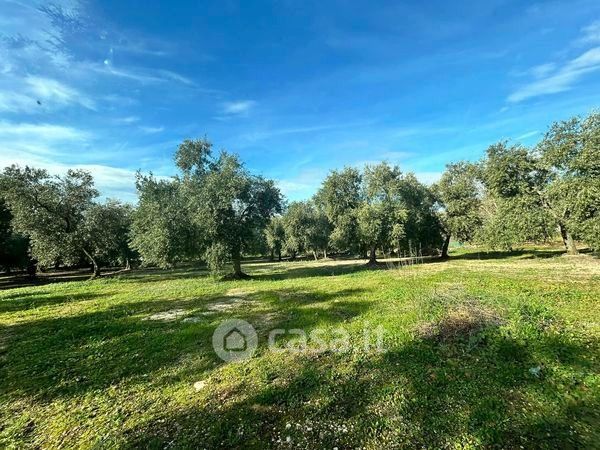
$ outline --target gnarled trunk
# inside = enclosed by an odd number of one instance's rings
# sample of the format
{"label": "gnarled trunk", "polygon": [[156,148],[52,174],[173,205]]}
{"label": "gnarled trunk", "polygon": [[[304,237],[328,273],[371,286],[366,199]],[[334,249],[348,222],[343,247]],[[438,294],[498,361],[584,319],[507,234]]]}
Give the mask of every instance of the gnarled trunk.
{"label": "gnarled trunk", "polygon": [[568,254],[575,255],[579,253],[577,249],[576,245],[572,236],[568,231],[564,224],[559,223],[559,228],[561,235],[562,239]]}
{"label": "gnarled trunk", "polygon": [[232,256],[233,274],[225,278],[240,279],[247,279],[251,277],[244,273],[241,268],[241,252],[239,249],[240,248],[232,250],[231,258]]}
{"label": "gnarled trunk", "polygon": [[234,251],[232,255],[233,272],[236,277],[244,275],[241,269],[241,256],[239,251]]}
{"label": "gnarled trunk", "polygon": [[92,279],[100,276],[101,274],[100,269],[94,257],[85,249],[83,249],[84,254],[87,256],[90,261],[92,265],[92,273],[91,277]]}
{"label": "gnarled trunk", "polygon": [[376,257],[376,246],[371,246],[370,248],[369,255],[369,259],[368,263],[369,265],[373,265],[377,264]]}

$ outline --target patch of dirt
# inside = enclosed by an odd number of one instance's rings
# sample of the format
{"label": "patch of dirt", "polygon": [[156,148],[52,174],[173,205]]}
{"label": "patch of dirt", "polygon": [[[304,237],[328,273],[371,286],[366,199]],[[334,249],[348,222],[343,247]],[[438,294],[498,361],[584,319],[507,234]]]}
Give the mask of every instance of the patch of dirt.
{"label": "patch of dirt", "polygon": [[230,311],[239,309],[245,307],[247,307],[253,303],[253,302],[245,297],[250,293],[243,293],[237,292],[238,297],[226,294],[226,297],[217,300],[207,304],[206,307],[206,311],[202,314],[210,314],[214,313]]}
{"label": "patch of dirt", "polygon": [[247,297],[253,293],[254,293],[254,291],[242,288],[234,288],[227,290],[224,295],[227,297],[240,297],[244,298]]}
{"label": "patch of dirt", "polygon": [[182,318],[188,316],[188,311],[181,309],[173,309],[171,310],[165,311],[153,314],[147,317],[145,320],[160,321],[174,321]]}
{"label": "patch of dirt", "polygon": [[493,311],[476,304],[466,304],[458,305],[449,310],[440,320],[424,323],[417,328],[417,334],[420,338],[440,343],[451,342],[465,339],[469,339],[484,330],[490,327],[498,326],[502,323],[502,319]]}

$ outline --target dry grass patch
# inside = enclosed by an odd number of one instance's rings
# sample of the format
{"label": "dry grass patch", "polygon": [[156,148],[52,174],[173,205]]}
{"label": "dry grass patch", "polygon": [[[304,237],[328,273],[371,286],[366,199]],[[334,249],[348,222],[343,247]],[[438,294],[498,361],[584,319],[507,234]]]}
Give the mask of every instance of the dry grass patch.
{"label": "dry grass patch", "polygon": [[468,340],[474,336],[491,327],[496,327],[502,324],[502,320],[496,312],[474,302],[470,302],[451,307],[440,319],[424,323],[417,327],[417,334],[420,338],[440,343],[447,343],[462,340]]}

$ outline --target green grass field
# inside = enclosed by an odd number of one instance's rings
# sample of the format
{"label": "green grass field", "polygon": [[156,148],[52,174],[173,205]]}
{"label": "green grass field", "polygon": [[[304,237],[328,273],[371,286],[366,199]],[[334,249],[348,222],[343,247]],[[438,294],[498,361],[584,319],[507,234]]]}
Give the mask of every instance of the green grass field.
{"label": "green grass field", "polygon": [[[196,270],[136,271],[117,277],[91,281],[58,283],[0,291],[0,448],[91,448],[140,447],[163,448],[409,448],[540,447],[553,448],[598,447],[600,442],[600,261],[589,256],[567,257],[551,251],[531,251],[511,255],[456,252],[451,260],[400,268],[390,265],[379,270],[364,270],[362,261],[341,261],[249,264],[244,267],[254,276],[251,281],[219,282]],[[350,351],[272,352],[267,347],[267,333],[274,328],[324,329],[330,338],[340,326],[350,334],[353,345]],[[252,323],[260,335],[257,353],[249,360],[226,364],[215,355],[211,343],[212,332],[225,319],[240,318]],[[363,348],[363,329],[382,325],[384,351]]]}

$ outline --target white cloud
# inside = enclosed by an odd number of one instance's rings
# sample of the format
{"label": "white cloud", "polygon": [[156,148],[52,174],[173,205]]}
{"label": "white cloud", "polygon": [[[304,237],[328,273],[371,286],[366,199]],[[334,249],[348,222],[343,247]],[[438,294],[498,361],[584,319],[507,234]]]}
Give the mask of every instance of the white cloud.
{"label": "white cloud", "polygon": [[582,36],[578,42],[585,43],[600,43],[600,20],[597,20],[589,25],[582,28],[581,32]]}
{"label": "white cloud", "polygon": [[61,158],[66,158],[73,154],[73,149],[81,149],[86,147],[91,137],[87,132],[70,127],[43,123],[39,124],[25,123],[0,122],[0,142],[2,142],[2,156],[0,160],[0,168],[16,163],[34,165],[41,157],[48,164]]}
{"label": "white cloud", "polygon": [[243,100],[245,101],[226,102],[222,104],[222,112],[227,115],[244,115],[248,113],[256,104],[256,102],[251,100]]}
{"label": "white cloud", "polygon": [[585,75],[600,69],[600,46],[587,50],[587,51],[576,58],[569,61],[562,67],[547,76],[541,78],[525,85],[513,92],[507,99],[509,103],[517,103],[535,97],[562,92],[572,89],[573,85],[581,79]]}
{"label": "white cloud", "polygon": [[140,121],[140,118],[136,116],[128,116],[126,117],[118,118],[114,120],[116,123],[125,124],[132,124]]}
{"label": "white cloud", "polygon": [[94,102],[89,99],[76,90],[56,80],[42,77],[29,76],[25,80],[28,86],[28,90],[37,100],[49,102],[58,105],[79,104],[89,109],[95,109]]}
{"label": "white cloud", "polygon": [[0,111],[9,112],[13,113],[23,111],[31,112],[35,112],[39,106],[36,101],[32,98],[26,95],[20,93],[14,92],[5,91],[5,92],[0,91]]}
{"label": "white cloud", "polygon": [[94,179],[95,186],[99,191],[102,198],[116,198],[123,201],[134,203],[137,199],[135,187],[135,171],[105,165],[95,164],[68,164],[62,163],[37,155],[31,154],[24,152],[20,152],[17,156],[6,157],[0,154],[0,168],[16,164],[24,167],[26,165],[48,170],[51,174],[63,175],[70,169],[80,169],[85,170],[91,173]]}
{"label": "white cloud", "polygon": [[285,178],[276,180],[276,184],[287,198],[291,200],[309,199],[319,188],[323,180],[327,174],[327,170],[314,168],[316,169],[306,169],[301,171],[296,175],[290,178]]}
{"label": "white cloud", "polygon": [[31,144],[61,141],[81,141],[86,139],[90,136],[86,132],[70,127],[48,124],[15,123],[5,122],[0,122],[0,137],[5,145],[11,145],[10,139],[19,138],[26,138]]}
{"label": "white cloud", "polygon": [[516,141],[520,141],[523,140],[539,135],[540,133],[540,132],[536,130],[534,131],[527,132],[515,138]]}
{"label": "white cloud", "polygon": [[22,166],[26,165],[48,170],[52,174],[64,174],[69,169],[81,169],[89,171],[93,175],[96,186],[104,197],[115,197],[125,201],[135,201],[135,171],[99,164],[73,163],[66,163],[61,161],[73,160],[73,149],[85,147],[92,138],[87,132],[73,128],[60,125],[0,122],[0,139],[3,144],[3,150],[0,154],[0,169],[15,164]]}
{"label": "white cloud", "polygon": [[536,66],[532,67],[528,72],[536,78],[542,78],[548,75],[556,69],[556,64],[554,63],[545,63],[547,64],[543,64]]}
{"label": "white cloud", "polygon": [[164,127],[160,126],[158,127],[144,126],[140,126],[139,129],[145,133],[150,134],[155,134],[164,131]]}

